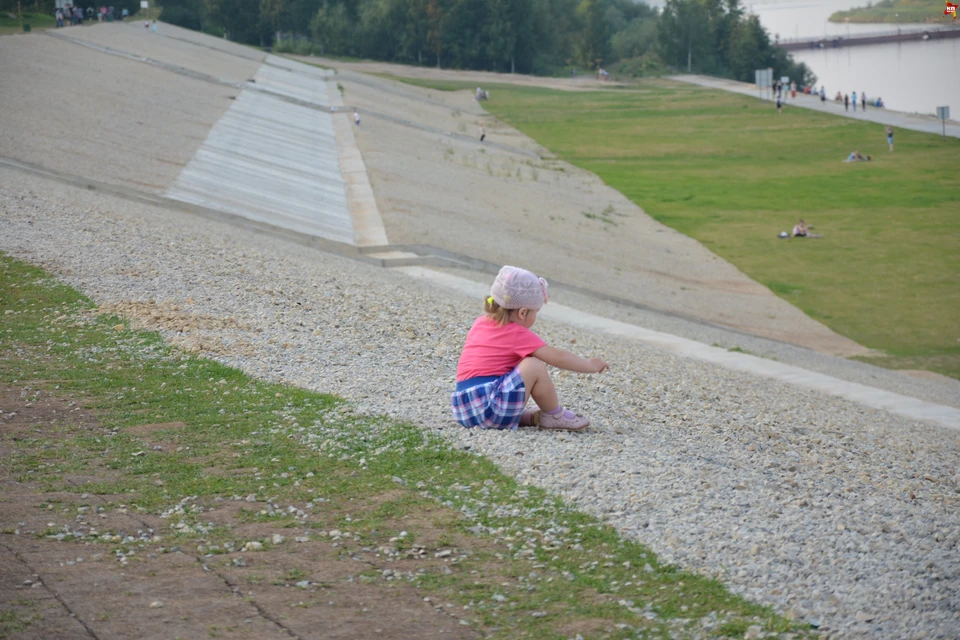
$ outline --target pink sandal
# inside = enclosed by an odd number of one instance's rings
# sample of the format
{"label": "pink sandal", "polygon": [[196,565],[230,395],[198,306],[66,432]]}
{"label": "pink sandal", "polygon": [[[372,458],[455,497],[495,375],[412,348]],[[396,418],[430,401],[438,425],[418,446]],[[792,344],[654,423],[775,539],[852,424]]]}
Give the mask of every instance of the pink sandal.
{"label": "pink sandal", "polygon": [[590,425],[590,420],[584,416],[577,414],[570,418],[564,417],[564,412],[561,412],[558,416],[543,412],[540,417],[538,428],[544,430],[581,431]]}

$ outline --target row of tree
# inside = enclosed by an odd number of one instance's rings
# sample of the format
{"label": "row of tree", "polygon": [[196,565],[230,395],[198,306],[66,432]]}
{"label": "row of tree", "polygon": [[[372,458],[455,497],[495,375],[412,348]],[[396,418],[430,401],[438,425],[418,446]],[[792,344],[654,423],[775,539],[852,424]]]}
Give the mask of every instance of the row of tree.
{"label": "row of tree", "polygon": [[817,78],[804,63],[796,63],[786,51],[773,45],[768,32],[762,27],[757,16],[746,14],[739,0],[668,0],[658,22],[658,52],[665,62],[672,66],[711,75],[727,76],[745,82],[753,82],[755,69],[773,68],[777,77],[786,75],[801,85],[813,85]]}
{"label": "row of tree", "polygon": [[[57,0],[0,0],[0,13],[17,15],[18,11],[49,14],[53,15],[56,10]],[[68,4],[82,8],[92,7],[98,9],[101,5],[112,6],[118,9],[127,8],[130,14],[137,13],[140,5],[139,0],[69,0],[60,4]]]}
{"label": "row of tree", "polygon": [[[730,77],[752,83],[754,69],[772,67],[777,76],[787,75],[803,84],[813,84],[815,77],[804,65],[795,63],[785,51],[775,46],[755,15],[747,15],[739,0],[668,0],[661,12],[637,0],[160,0],[165,22],[221,35],[247,44],[296,46],[300,51],[418,64],[549,75],[569,72],[573,67],[590,72],[601,66],[611,68],[618,60],[652,59],[677,69]],[[52,10],[54,0],[22,0],[26,6]],[[112,4],[136,10],[139,0],[113,0]],[[16,0],[0,0],[0,9],[16,11]]]}

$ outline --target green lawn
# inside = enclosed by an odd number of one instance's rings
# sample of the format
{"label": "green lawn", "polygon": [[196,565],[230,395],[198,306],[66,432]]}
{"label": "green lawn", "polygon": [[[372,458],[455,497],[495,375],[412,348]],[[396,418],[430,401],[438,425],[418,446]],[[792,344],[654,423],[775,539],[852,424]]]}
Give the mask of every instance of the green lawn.
{"label": "green lawn", "polygon": [[[568,92],[500,85],[484,107],[569,162],[594,172],[660,221],[692,237],[812,317],[864,345],[890,354],[871,361],[895,368],[922,368],[960,377],[960,200],[956,170],[960,163],[960,140],[897,129],[895,153],[888,153],[883,126],[789,107],[779,116],[770,104],[749,97],[658,80],[641,81],[643,91]],[[799,217],[805,219],[824,239],[778,240],[777,233],[790,230]],[[870,163],[844,164],[843,160],[853,149],[874,156]],[[438,89],[471,88],[446,82],[426,85]]]}
{"label": "green lawn", "polygon": [[[37,30],[55,28],[56,22],[54,16],[43,13],[24,12],[22,15],[22,23],[30,25],[32,30]],[[0,11],[0,35],[7,35],[22,32],[20,19],[16,17],[11,18],[6,11]]]}

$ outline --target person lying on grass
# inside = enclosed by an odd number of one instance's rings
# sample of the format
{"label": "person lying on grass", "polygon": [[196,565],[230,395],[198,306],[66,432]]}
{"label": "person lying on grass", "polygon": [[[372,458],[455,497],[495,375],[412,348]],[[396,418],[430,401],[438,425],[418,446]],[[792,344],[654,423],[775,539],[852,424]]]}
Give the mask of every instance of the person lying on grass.
{"label": "person lying on grass", "polygon": [[[610,368],[601,358],[585,359],[565,350],[549,346],[530,329],[536,321],[538,311],[548,300],[546,281],[527,270],[505,265],[498,274],[484,303],[485,314],[477,319],[468,333],[458,364],[456,389],[451,398],[453,416],[461,426],[502,429],[515,429],[519,426],[537,426],[542,429],[579,431],[590,425],[589,419],[563,408],[547,370],[547,365],[579,373],[602,373]],[[524,409],[532,396],[540,410]]]}
{"label": "person lying on grass", "polygon": [[868,155],[864,157],[859,151],[853,151],[844,162],[870,161],[872,157]]}

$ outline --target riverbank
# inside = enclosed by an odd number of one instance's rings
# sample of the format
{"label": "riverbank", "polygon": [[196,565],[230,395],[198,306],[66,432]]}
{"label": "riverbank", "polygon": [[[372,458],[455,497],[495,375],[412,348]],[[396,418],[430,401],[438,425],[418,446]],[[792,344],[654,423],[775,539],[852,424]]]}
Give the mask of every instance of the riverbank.
{"label": "riverbank", "polygon": [[883,0],[865,7],[859,7],[844,11],[836,11],[829,17],[830,22],[839,23],[847,22],[856,23],[887,23],[891,24],[904,23],[941,23],[951,18],[943,16],[945,3],[937,0]]}

